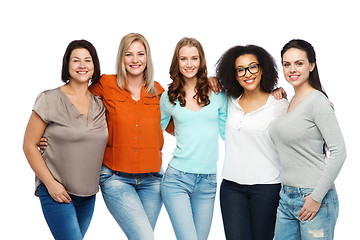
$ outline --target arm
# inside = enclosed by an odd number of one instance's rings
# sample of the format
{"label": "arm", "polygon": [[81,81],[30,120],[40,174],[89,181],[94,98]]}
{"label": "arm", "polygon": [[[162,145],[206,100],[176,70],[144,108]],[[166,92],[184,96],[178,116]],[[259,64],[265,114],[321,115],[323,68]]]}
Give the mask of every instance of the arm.
{"label": "arm", "polygon": [[168,127],[171,117],[171,115],[168,110],[168,105],[171,104],[168,99],[167,92],[166,92],[162,94],[160,101],[161,120],[161,125],[163,132]]}
{"label": "arm", "polygon": [[28,161],[31,167],[35,173],[39,178],[45,185],[49,193],[54,200],[60,203],[63,202],[70,203],[71,199],[63,186],[58,182],[54,179],[47,167],[38,149],[37,145],[39,140],[42,136],[47,125],[40,117],[38,114],[33,111],[28,123],[25,133],[24,138],[23,146],[23,150]]}
{"label": "arm", "polygon": [[323,96],[323,97],[318,100],[313,110],[314,122],[319,130],[330,152],[330,156],[319,180],[314,189],[313,193],[305,197],[305,203],[299,214],[300,220],[304,219],[304,220],[308,219],[309,221],[315,216],[319,209],[323,198],[333,185],[336,178],[341,169],[346,157],[346,150],[344,140],[339,126],[332,106],[328,99]]}
{"label": "arm", "polygon": [[222,139],[224,140],[225,138],[225,125],[227,117],[227,96],[223,93],[221,93],[222,101],[221,105],[219,109],[219,113],[218,117],[219,121],[219,133]]}

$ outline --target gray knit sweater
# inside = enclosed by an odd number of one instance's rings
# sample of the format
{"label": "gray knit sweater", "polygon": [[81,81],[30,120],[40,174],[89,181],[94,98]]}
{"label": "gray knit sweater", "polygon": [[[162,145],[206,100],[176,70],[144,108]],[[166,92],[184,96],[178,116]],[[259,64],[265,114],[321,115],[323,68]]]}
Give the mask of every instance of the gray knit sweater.
{"label": "gray knit sweater", "polygon": [[[270,127],[270,135],[279,153],[282,170],[281,173],[282,183],[287,186],[314,189],[310,197],[320,203],[328,190],[335,187],[334,182],[346,158],[346,152],[344,140],[335,115],[334,110],[327,97],[319,91],[315,90],[307,95],[305,99],[289,113],[285,113],[272,123]],[[330,152],[330,157],[326,160],[323,151],[324,140]]]}

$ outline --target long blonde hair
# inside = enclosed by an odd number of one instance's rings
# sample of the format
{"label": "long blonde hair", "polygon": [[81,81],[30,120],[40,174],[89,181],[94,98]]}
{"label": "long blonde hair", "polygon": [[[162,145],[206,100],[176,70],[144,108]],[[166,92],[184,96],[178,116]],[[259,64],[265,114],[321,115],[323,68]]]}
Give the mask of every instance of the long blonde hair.
{"label": "long blonde hair", "polygon": [[145,37],[138,33],[129,33],[123,37],[120,43],[118,51],[116,67],[117,77],[117,83],[120,89],[124,90],[124,86],[126,85],[127,77],[127,73],[125,67],[124,60],[125,54],[128,48],[133,42],[137,41],[141,42],[144,46],[146,52],[147,60],[147,65],[144,71],[143,76],[144,80],[146,84],[146,91],[152,95],[156,95],[157,93],[153,78],[153,66],[150,49],[149,45]]}

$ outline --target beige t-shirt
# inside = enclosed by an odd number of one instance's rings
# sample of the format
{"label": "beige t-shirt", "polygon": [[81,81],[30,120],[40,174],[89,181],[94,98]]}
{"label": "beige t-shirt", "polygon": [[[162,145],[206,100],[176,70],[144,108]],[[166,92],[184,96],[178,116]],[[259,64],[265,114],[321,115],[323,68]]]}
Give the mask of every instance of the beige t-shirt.
{"label": "beige t-shirt", "polygon": [[[55,89],[44,91],[38,95],[33,110],[48,124],[44,132],[43,136],[48,139],[48,147],[42,156],[48,168],[55,179],[62,184],[69,193],[78,196],[90,196],[98,193],[99,178],[104,152],[108,137],[108,132],[105,113],[105,108],[100,97],[91,95],[88,117],[79,113],[77,109],[66,95],[59,87]],[[41,183],[40,179],[36,177],[36,189]],[[34,194],[37,195],[37,190]]]}

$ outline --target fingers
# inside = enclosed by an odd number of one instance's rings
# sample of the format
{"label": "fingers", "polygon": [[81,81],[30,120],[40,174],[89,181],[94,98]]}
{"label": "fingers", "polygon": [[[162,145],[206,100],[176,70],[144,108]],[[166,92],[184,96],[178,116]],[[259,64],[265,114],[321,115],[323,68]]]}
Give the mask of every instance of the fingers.
{"label": "fingers", "polygon": [[306,196],[305,198],[305,202],[302,208],[299,212],[298,214],[299,220],[304,221],[311,221],[316,215],[319,210],[321,203],[314,201],[310,196]]}
{"label": "fingers", "polygon": [[219,82],[218,78],[214,77],[210,77],[208,80],[209,84],[210,87],[215,94],[217,94],[222,91],[222,89],[219,83]]}
{"label": "fingers", "polygon": [[48,187],[47,188],[50,195],[54,200],[55,201],[59,203],[67,203],[67,204],[71,202],[71,198],[64,187],[64,186],[57,182],[54,182]]}

